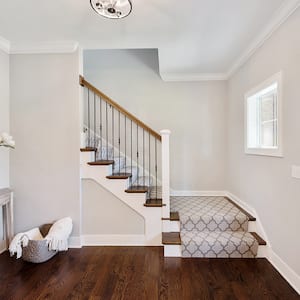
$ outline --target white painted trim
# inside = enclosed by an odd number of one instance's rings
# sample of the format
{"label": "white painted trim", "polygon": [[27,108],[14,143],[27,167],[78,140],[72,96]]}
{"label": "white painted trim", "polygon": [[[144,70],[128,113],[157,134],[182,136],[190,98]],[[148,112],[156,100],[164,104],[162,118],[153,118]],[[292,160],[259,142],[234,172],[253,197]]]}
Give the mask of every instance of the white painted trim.
{"label": "white painted trim", "polygon": [[268,238],[261,221],[258,214],[254,208],[243,201],[238,197],[230,192],[227,191],[226,190],[225,195],[233,201],[240,206],[249,213],[256,217],[256,232],[266,241],[268,246],[271,247],[271,244]]}
{"label": "white painted trim", "polygon": [[82,241],[82,245],[85,246],[146,246],[146,242],[145,235],[83,235],[81,239]]}
{"label": "white painted trim", "polygon": [[300,293],[300,276],[289,266],[271,249],[268,259],[272,264],[278,271],[289,283],[297,292],[299,295]]}
{"label": "white painted trim", "polygon": [[[252,155],[259,155],[277,157],[283,157],[283,123],[282,116],[283,118],[282,109],[282,91],[283,87],[282,80],[282,71],[280,71],[253,88],[249,91],[245,93],[244,98],[244,150],[245,154]],[[278,147],[273,149],[267,148],[248,148],[248,99],[254,96],[267,88],[273,84],[277,84],[277,125],[278,131],[277,135],[278,141]]]}
{"label": "white painted trim", "polygon": [[182,190],[172,190],[171,188],[171,196],[224,196],[226,195],[226,191],[200,191]]}
{"label": "white painted trim", "polygon": [[42,54],[63,53],[74,53],[78,48],[78,42],[74,41],[59,41],[55,42],[48,42],[26,43],[11,43],[10,55],[11,54]]}
{"label": "white painted trim", "polygon": [[192,81],[223,81],[228,79],[228,77],[227,73],[170,73],[160,72],[160,75],[163,81],[170,82],[174,82],[183,81],[187,82]]}
{"label": "white painted trim", "polygon": [[5,53],[9,54],[10,52],[10,41],[9,41],[4,38],[0,36],[0,49],[4,51]]}
{"label": "white painted trim", "polygon": [[245,50],[235,61],[227,73],[225,78],[229,79],[232,75],[233,76],[236,71],[249,60],[252,55],[267,41],[272,35],[289,17],[300,5],[300,0],[286,0],[275,13],[273,17],[267,25],[263,29],[261,32],[251,43]]}

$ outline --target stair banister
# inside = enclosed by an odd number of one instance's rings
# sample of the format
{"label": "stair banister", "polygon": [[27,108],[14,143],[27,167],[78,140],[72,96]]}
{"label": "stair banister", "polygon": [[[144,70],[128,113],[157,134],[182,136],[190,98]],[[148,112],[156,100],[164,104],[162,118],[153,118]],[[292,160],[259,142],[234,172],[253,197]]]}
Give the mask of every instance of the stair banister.
{"label": "stair banister", "polygon": [[169,218],[170,214],[170,162],[169,164],[170,159],[169,144],[169,139],[171,132],[170,130],[166,129],[160,131],[162,139],[162,145],[161,149],[162,153],[162,200],[165,205],[163,209],[163,218]]}

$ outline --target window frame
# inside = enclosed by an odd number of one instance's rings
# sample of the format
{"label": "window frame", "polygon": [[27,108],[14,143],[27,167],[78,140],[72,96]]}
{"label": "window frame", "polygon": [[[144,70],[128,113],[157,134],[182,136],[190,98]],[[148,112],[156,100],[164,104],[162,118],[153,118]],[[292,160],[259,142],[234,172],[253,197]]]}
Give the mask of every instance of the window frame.
{"label": "window frame", "polygon": [[[253,155],[258,155],[279,157],[283,157],[282,132],[282,72],[278,72],[257,86],[253,88],[244,95],[244,150],[246,154]],[[248,99],[252,97],[266,89],[276,83],[277,83],[277,143],[277,147],[272,148],[264,147],[248,147]]]}

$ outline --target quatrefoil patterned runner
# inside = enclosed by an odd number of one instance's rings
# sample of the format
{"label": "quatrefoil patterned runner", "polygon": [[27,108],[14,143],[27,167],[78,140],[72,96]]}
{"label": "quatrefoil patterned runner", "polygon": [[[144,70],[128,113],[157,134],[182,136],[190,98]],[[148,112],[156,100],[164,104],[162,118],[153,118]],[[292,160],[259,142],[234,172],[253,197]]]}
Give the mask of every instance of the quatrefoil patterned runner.
{"label": "quatrefoil patterned runner", "polygon": [[171,211],[179,211],[181,226],[182,252],[182,257],[256,257],[258,246],[257,240],[248,232],[248,217],[244,214],[235,206],[223,197],[171,197]]}

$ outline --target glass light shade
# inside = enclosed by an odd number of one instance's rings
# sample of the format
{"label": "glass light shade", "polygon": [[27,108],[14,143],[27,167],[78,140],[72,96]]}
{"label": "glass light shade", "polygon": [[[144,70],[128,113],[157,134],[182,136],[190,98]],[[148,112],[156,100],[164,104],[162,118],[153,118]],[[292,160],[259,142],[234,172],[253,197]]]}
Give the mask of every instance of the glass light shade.
{"label": "glass light shade", "polygon": [[90,3],[93,9],[99,14],[104,17],[112,19],[119,19],[123,18],[127,16],[131,13],[132,8],[132,4],[130,0],[90,0]]}

